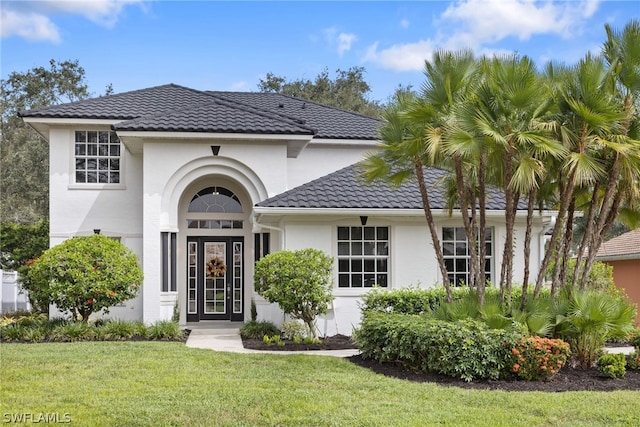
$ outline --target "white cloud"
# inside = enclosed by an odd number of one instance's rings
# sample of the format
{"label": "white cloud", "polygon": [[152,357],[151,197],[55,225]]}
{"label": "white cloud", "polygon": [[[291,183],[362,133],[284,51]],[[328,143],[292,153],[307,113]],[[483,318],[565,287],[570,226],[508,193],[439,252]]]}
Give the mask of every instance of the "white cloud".
{"label": "white cloud", "polygon": [[415,43],[402,44],[394,45],[386,49],[378,50],[378,44],[377,42],[369,47],[363,59],[366,62],[373,62],[378,64],[384,68],[396,71],[409,71],[422,70],[426,59],[431,58],[436,47],[431,40],[422,40]]}
{"label": "white cloud", "polygon": [[353,34],[344,33],[340,33],[337,38],[338,46],[338,56],[342,56],[345,52],[350,50],[353,42],[357,41],[357,36]]}
{"label": "white cloud", "polygon": [[44,40],[56,43],[60,43],[60,35],[57,28],[50,19],[43,15],[35,13],[22,13],[10,10],[5,7],[0,11],[0,37],[3,38],[15,35],[31,41],[39,41]]}
{"label": "white cloud", "polygon": [[336,47],[338,55],[341,56],[347,51],[351,50],[352,44],[359,39],[355,34],[349,33],[340,32],[335,28],[331,27],[323,30],[325,41],[332,46]]}
{"label": "white cloud", "polygon": [[56,43],[60,41],[60,32],[52,18],[57,15],[79,15],[99,25],[110,28],[116,24],[124,8],[132,4],[144,5],[145,0],[43,0],[41,1],[15,1],[3,3],[0,25],[2,26],[2,38],[13,36],[22,37],[31,40],[44,40]]}
{"label": "white cloud", "polygon": [[471,48],[477,53],[507,53],[504,49],[494,47],[490,45],[510,37],[525,40],[537,35],[555,35],[565,38],[570,38],[585,30],[586,20],[596,12],[601,0],[558,1],[544,0],[460,0],[451,4],[434,23],[434,36],[417,41],[380,48],[378,42],[370,45],[362,61],[377,63],[381,68],[399,71],[418,71],[423,69],[425,60],[431,58],[433,51],[438,48],[453,49]]}
{"label": "white cloud", "polygon": [[441,16],[442,20],[460,23],[463,38],[476,39],[476,43],[495,42],[508,37],[516,37],[521,40],[528,40],[532,35],[541,34],[556,34],[566,38],[571,37],[579,28],[582,20],[591,16],[597,10],[599,0],[585,0],[574,2],[560,2],[525,0],[466,0],[449,6]]}

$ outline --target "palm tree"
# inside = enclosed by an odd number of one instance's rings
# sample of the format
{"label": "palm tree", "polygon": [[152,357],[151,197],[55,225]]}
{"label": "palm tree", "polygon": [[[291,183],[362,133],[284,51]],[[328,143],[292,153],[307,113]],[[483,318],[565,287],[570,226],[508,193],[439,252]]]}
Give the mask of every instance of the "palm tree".
{"label": "palm tree", "polygon": [[[557,107],[556,122],[556,137],[570,153],[554,169],[555,179],[558,186],[558,214],[549,246],[545,254],[536,282],[535,295],[539,294],[546,271],[553,258],[558,267],[562,261],[561,256],[569,254],[563,247],[564,241],[561,237],[565,235],[572,217],[572,210],[575,206],[576,189],[593,188],[601,177],[606,176],[606,170],[599,155],[603,144],[608,144],[607,139],[618,126],[621,116],[612,97],[607,89],[608,73],[602,59],[588,55],[575,66],[569,69],[558,69],[550,64],[547,69],[548,80],[554,80],[560,89],[551,92]],[[557,289],[560,275],[555,273],[552,284],[552,294]]]}
{"label": "palm tree", "polygon": [[[621,206],[636,206],[640,199],[640,134],[639,130],[640,70],[640,20],[631,20],[622,31],[617,31],[606,25],[607,39],[603,47],[604,57],[609,67],[609,93],[622,115],[618,126],[612,127],[611,134],[599,140],[600,149],[599,153],[601,161],[609,173],[596,182],[590,212],[593,221],[588,222],[581,247],[582,251],[588,245],[588,252],[579,282],[581,288],[585,288],[588,275],[595,259],[595,255],[609,229],[617,217]],[[579,269],[579,261],[576,268],[576,277]]]}
{"label": "palm tree", "polygon": [[379,151],[369,155],[362,163],[362,175],[369,182],[379,179],[384,179],[398,186],[410,178],[416,178],[419,187],[423,208],[435,251],[447,296],[447,301],[451,302],[453,299],[444,258],[431,207],[429,192],[424,179],[424,167],[423,158],[427,149],[427,139],[425,135],[426,123],[408,117],[405,112],[411,109],[415,112],[420,109],[421,116],[426,118],[431,117],[435,114],[435,110],[430,106],[421,102],[410,93],[398,94],[396,102],[389,105],[383,114],[385,124],[378,130],[381,142]]}
{"label": "palm tree", "polygon": [[[486,180],[504,190],[505,198],[505,213],[506,233],[500,281],[502,299],[510,299],[513,274],[514,229],[519,200],[530,197],[525,248],[525,255],[527,267],[531,235],[533,208],[537,189],[546,172],[544,160],[546,156],[562,154],[561,146],[549,137],[549,126],[542,120],[549,107],[548,99],[544,93],[542,84],[533,62],[525,57],[510,56],[501,58],[484,59],[482,63],[483,79],[469,105],[459,108],[458,125],[481,140],[478,165],[483,168],[477,175],[482,178],[483,191]],[[452,138],[450,152],[464,152],[467,145],[462,138]],[[484,206],[480,206],[480,214],[483,215]],[[528,280],[528,266],[524,275]],[[487,169],[492,172],[487,176]]]}

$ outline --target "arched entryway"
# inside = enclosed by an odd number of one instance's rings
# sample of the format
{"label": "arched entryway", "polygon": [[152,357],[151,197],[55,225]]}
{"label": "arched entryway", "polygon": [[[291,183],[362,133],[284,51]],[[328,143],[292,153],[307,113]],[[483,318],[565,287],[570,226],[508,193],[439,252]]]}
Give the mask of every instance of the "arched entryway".
{"label": "arched entryway", "polygon": [[187,322],[197,322],[205,320],[220,320],[243,321],[245,309],[247,273],[245,260],[248,252],[246,244],[251,242],[250,238],[251,234],[250,214],[252,205],[248,195],[241,186],[231,180],[220,177],[211,177],[192,184],[186,189],[182,199],[180,216],[182,241],[185,248],[185,268],[186,272],[183,305]]}

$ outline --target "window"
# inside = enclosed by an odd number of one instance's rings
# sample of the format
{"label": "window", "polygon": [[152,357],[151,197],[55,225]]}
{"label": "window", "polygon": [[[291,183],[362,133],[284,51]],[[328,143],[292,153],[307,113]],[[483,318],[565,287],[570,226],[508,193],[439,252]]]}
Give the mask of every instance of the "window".
{"label": "window", "polygon": [[162,248],[161,252],[162,260],[161,258],[162,268],[162,292],[177,292],[176,255],[177,251],[176,249],[177,233],[161,232],[161,244]]}
{"label": "window", "polygon": [[[468,244],[466,234],[464,227],[443,227],[442,232],[442,237],[443,253],[450,283],[455,286],[461,286],[470,283],[469,275],[470,271]],[[486,280],[491,280],[492,272],[492,228],[487,228],[485,239],[486,254],[484,266]]]}
{"label": "window", "polygon": [[120,183],[120,161],[121,149],[120,140],[114,131],[75,131],[75,183],[91,183],[114,184]]}
{"label": "window", "polygon": [[208,187],[198,192],[192,199],[189,205],[188,210],[189,213],[199,212],[200,213],[242,213],[243,211],[241,203],[238,197],[231,191],[222,187]]}
{"label": "window", "polygon": [[357,288],[378,286],[387,287],[389,282],[389,227],[338,227],[338,287],[343,288]]}

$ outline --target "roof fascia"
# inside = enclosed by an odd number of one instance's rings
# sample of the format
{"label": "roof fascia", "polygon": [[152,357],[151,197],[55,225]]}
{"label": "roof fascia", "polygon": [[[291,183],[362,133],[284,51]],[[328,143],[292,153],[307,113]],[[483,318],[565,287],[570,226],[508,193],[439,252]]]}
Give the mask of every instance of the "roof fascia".
{"label": "roof fascia", "polygon": [[640,260],[640,253],[635,253],[631,254],[610,255],[602,256],[596,256],[595,259],[597,261],[613,261],[636,260]]}
{"label": "roof fascia", "polygon": [[318,138],[314,138],[310,144],[316,145],[331,146],[333,145],[338,146],[356,146],[361,147],[364,145],[369,145],[373,147],[379,146],[380,142],[379,140],[355,139],[336,139]]}
{"label": "roof fascia", "polygon": [[[276,216],[291,215],[345,215],[346,213],[356,215],[379,216],[398,216],[407,217],[424,216],[424,211],[420,209],[371,208],[291,208],[254,206],[253,209],[256,214],[265,216],[272,215]],[[447,209],[442,209],[438,210],[432,210],[433,214],[439,216],[455,217],[460,215],[460,211],[455,210],[451,212]],[[486,212],[488,218],[503,218],[505,214],[505,210],[490,210]],[[538,216],[543,219],[545,218],[549,219],[558,213],[554,211],[544,211]],[[517,217],[526,218],[526,211],[523,210],[517,212]]]}
{"label": "roof fascia", "polygon": [[312,135],[269,134],[231,133],[188,132],[135,131],[122,131],[116,131],[120,139],[134,152],[142,152],[142,141],[146,139],[167,140],[223,140],[227,141],[231,140],[270,141],[282,141],[287,143],[287,158],[297,158],[299,155],[309,143],[313,137]]}
{"label": "roof fascia", "polygon": [[122,120],[102,119],[91,119],[69,118],[57,118],[35,117],[22,117],[23,122],[24,122],[31,127],[42,136],[45,140],[49,141],[49,131],[52,126],[76,126],[80,125],[83,126],[110,126],[121,121]]}

